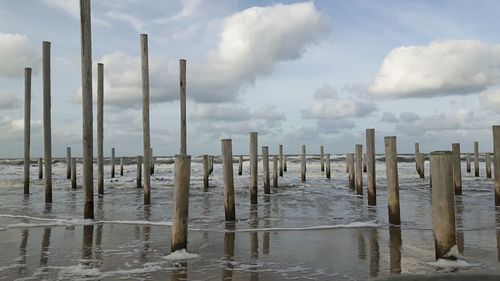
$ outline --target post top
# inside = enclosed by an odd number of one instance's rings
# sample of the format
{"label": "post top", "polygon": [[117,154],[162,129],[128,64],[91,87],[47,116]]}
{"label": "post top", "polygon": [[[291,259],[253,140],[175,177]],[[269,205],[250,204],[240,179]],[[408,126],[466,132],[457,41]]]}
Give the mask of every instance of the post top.
{"label": "post top", "polygon": [[384,139],[396,139],[396,136],[385,136]]}
{"label": "post top", "polygon": [[493,125],[492,128],[495,129],[500,129],[500,125]]}
{"label": "post top", "polygon": [[453,153],[450,151],[433,151],[429,154],[432,156],[433,155],[450,155]]}
{"label": "post top", "polygon": [[232,141],[232,139],[221,139],[221,143],[222,142]]}

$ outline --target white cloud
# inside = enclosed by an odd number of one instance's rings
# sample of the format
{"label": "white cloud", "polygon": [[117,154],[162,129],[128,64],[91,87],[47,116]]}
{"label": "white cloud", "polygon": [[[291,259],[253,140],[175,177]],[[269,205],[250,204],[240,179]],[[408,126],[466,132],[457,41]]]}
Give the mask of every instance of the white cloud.
{"label": "white cloud", "polygon": [[317,100],[311,105],[309,109],[302,111],[303,118],[310,119],[327,119],[340,118],[359,117],[363,117],[375,111],[377,108],[373,102],[359,99],[351,98],[334,98],[336,99],[322,100]]}
{"label": "white cloud", "polygon": [[380,122],[395,123],[399,122],[397,117],[394,113],[390,112],[383,112],[381,119],[380,117]]}
{"label": "white cloud", "polygon": [[500,114],[500,89],[492,89],[482,93],[478,98],[482,109],[487,110]]}
{"label": "white cloud", "polygon": [[[74,18],[80,18],[80,10],[79,1],[77,0],[44,0],[44,3],[49,6],[56,9],[61,11],[69,15]],[[93,15],[93,12],[92,15],[92,23],[98,25],[105,26],[109,26],[109,23],[106,21]],[[92,9],[92,4],[91,7]]]}
{"label": "white cloud", "polygon": [[327,83],[325,83],[319,88],[318,88],[314,94],[314,98],[317,99],[327,99],[334,98],[338,96],[337,90]]}
{"label": "white cloud", "polygon": [[23,77],[25,67],[32,67],[34,75],[36,74],[40,63],[40,53],[32,44],[28,37],[18,34],[0,33],[0,76],[11,78]]}
{"label": "white cloud", "polygon": [[481,91],[490,86],[500,81],[500,45],[489,45],[480,41],[466,40],[449,40],[445,41],[435,41],[426,46],[399,47],[392,50],[385,58],[370,88],[370,92],[375,96],[388,97],[428,97],[442,95],[467,94]]}
{"label": "white cloud", "polygon": [[404,122],[412,122],[420,119],[420,116],[417,114],[413,112],[406,112],[406,111],[399,114],[399,119]]}
{"label": "white cloud", "polygon": [[0,93],[0,110],[8,109],[12,109],[19,108],[21,104],[21,100],[16,93]]}

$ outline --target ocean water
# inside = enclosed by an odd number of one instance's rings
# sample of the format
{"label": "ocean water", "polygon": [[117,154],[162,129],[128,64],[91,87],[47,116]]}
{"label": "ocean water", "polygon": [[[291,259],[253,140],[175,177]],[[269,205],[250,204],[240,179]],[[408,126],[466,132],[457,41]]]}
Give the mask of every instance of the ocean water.
{"label": "ocean water", "polygon": [[[44,205],[44,180],[38,180],[38,165],[33,162],[31,166],[31,195],[23,196],[23,172],[22,159],[0,159],[0,280],[287,280],[363,280],[405,273],[433,274],[496,273],[500,268],[500,209],[494,208],[494,181],[485,177],[484,161],[480,163],[481,178],[466,173],[463,161],[463,196],[456,196],[457,246],[461,260],[457,262],[435,262],[431,210],[431,196],[428,177],[429,161],[425,165],[426,179],[419,179],[410,155],[400,155],[399,164],[401,228],[388,225],[385,163],[381,155],[376,162],[377,206],[367,206],[366,185],[363,197],[349,190],[344,157],[337,154],[332,160],[332,177],[328,180],[320,170],[319,157],[309,156],[307,164],[307,182],[300,183],[300,157],[288,156],[288,171],[279,180],[279,188],[271,188],[271,195],[264,195],[260,173],[258,205],[249,204],[249,164],[244,162],[243,176],[237,176],[238,163],[234,163],[236,210],[237,222],[225,223],[224,215],[221,159],[216,158],[208,192],[203,190],[201,157],[193,157],[189,205],[188,251],[170,254],[170,229],[172,213],[173,161],[171,157],[158,158],[152,180],[152,205],[143,207],[143,190],[135,188],[136,167],[133,158],[126,158],[123,177],[119,175],[119,165],[115,166],[117,177],[110,179],[110,165],[105,165],[105,195],[95,197],[95,220],[83,220],[83,192],[81,188],[81,163],[77,164],[78,189],[72,190],[66,176],[66,163],[62,160],[53,163],[53,204]],[[258,171],[262,174],[262,161]]]}

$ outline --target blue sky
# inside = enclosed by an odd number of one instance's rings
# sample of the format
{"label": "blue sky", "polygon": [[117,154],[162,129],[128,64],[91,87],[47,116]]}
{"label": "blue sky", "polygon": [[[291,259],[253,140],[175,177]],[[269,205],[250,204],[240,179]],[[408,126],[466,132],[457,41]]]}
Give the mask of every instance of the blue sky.
{"label": "blue sky", "polygon": [[[321,144],[331,153],[353,152],[355,143],[364,143],[364,128],[376,128],[376,151],[383,154],[383,136],[397,135],[399,152],[412,152],[414,142],[420,142],[422,151],[450,149],[452,142],[461,142],[463,151],[471,151],[475,140],[480,141],[480,151],[491,151],[491,125],[500,123],[500,92],[497,85],[500,81],[500,31],[495,27],[500,14],[500,4],[496,1],[279,1],[195,0],[175,1],[103,0],[93,2],[93,63],[103,62],[105,70],[105,150],[107,155],[116,146],[118,156],[141,154],[142,140],[139,75],[139,33],[149,34],[152,145],[158,155],[173,155],[179,148],[178,59],[187,58],[188,132],[188,152],[195,155],[207,153],[219,154],[221,138],[232,138],[234,154],[248,153],[249,131],[259,131],[259,145],[268,145],[271,153],[276,153],[278,144],[283,143],[287,153],[298,153],[302,144],[307,144],[309,153],[317,153]],[[66,146],[73,146],[76,155],[81,154],[80,53],[79,13],[77,0],[0,1],[0,125],[0,157],[18,157],[22,155],[23,67],[30,66],[34,68],[32,91],[32,157],[42,155],[41,64],[41,41],[52,41],[52,127],[53,155],[62,157]]]}

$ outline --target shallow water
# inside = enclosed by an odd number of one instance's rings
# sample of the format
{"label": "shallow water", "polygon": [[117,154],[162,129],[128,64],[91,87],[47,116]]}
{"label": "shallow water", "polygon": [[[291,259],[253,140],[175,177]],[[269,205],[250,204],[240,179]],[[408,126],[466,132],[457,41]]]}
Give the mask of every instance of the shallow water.
{"label": "shallow water", "polygon": [[[65,176],[65,162],[55,162],[53,169],[53,205],[44,205],[43,180],[38,180],[38,165],[31,165],[31,195],[24,197],[22,187],[23,166],[6,159],[0,164],[0,247],[2,254],[0,261],[0,280],[74,279],[93,280],[97,279],[110,280],[122,279],[143,280],[167,279],[178,280],[330,280],[361,280],[401,273],[439,273],[452,271],[456,273],[495,272],[500,269],[500,211],[494,208],[493,180],[485,178],[484,162],[481,163],[481,178],[476,178],[466,173],[463,162],[463,196],[456,196],[457,244],[463,260],[467,261],[467,268],[438,267],[434,261],[434,248],[428,175],[429,167],[426,161],[426,179],[418,179],[413,162],[399,161],[401,215],[402,223],[401,228],[388,226],[385,180],[385,163],[377,160],[377,207],[368,207],[366,196],[358,196],[348,189],[347,175],[342,157],[338,156],[332,163],[332,178],[327,180],[321,172],[318,157],[308,159],[306,184],[301,184],[298,158],[288,157],[288,171],[279,181],[280,188],[272,189],[271,195],[263,195],[261,176],[259,180],[259,205],[250,205],[248,162],[244,163],[243,176],[236,176],[237,164],[234,163],[237,222],[225,224],[224,215],[221,165],[215,162],[208,192],[203,191],[200,159],[193,158],[190,195],[188,251],[198,257],[181,261],[168,259],[170,244],[170,222],[172,211],[173,164],[170,157],[161,158],[152,177],[152,204],[144,209],[142,189],[135,189],[135,165],[130,158],[125,167],[125,175],[110,179],[110,166],[105,166],[105,196],[95,196],[95,221],[83,220],[83,192],[80,186],[74,192]],[[76,168],[80,181],[81,164]]]}

